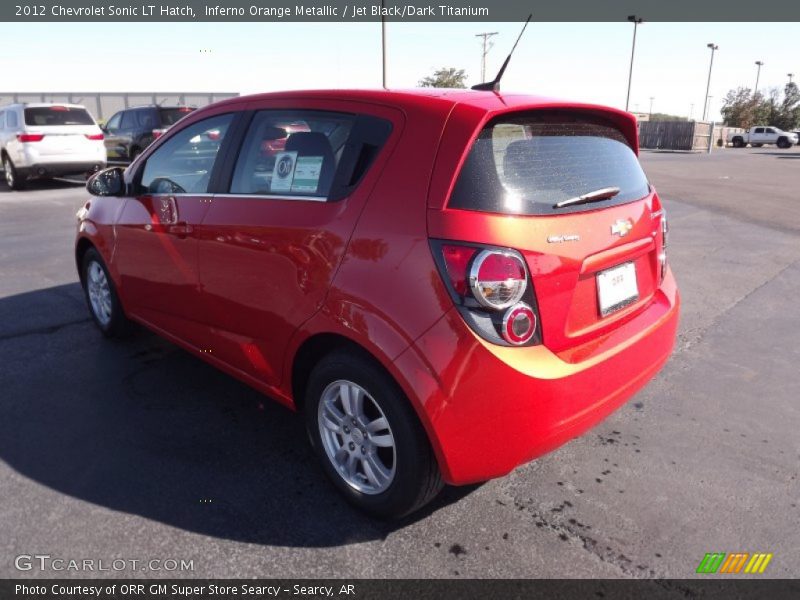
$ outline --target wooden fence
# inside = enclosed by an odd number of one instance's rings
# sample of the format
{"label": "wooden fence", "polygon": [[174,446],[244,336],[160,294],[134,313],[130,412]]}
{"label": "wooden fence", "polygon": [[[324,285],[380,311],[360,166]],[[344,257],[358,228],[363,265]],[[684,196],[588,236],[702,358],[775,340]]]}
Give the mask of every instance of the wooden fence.
{"label": "wooden fence", "polygon": [[718,147],[723,147],[728,134],[742,129],[718,125],[710,122],[692,121],[641,121],[638,123],[639,129],[639,143],[641,148],[652,149],[692,151],[709,151],[709,144]]}

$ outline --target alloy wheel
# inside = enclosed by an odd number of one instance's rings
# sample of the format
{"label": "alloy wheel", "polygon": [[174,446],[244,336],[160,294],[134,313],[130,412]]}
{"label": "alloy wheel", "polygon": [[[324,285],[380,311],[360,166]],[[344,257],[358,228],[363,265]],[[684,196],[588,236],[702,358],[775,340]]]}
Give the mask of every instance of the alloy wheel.
{"label": "alloy wheel", "polygon": [[92,311],[95,316],[102,327],[106,327],[110,324],[112,317],[112,298],[109,283],[104,270],[98,262],[91,261],[87,270],[87,290]]}
{"label": "alloy wheel", "polygon": [[345,380],[336,380],[326,387],[319,402],[317,418],[321,440],[326,454],[339,476],[350,486],[361,493],[372,495],[380,494],[388,489],[394,479],[396,467],[396,456],[395,439],[388,421],[380,407],[365,389],[353,382]]}
{"label": "alloy wheel", "polygon": [[9,188],[13,188],[14,184],[14,177],[13,168],[10,162],[7,158],[3,160],[3,167],[5,175],[5,180]]}

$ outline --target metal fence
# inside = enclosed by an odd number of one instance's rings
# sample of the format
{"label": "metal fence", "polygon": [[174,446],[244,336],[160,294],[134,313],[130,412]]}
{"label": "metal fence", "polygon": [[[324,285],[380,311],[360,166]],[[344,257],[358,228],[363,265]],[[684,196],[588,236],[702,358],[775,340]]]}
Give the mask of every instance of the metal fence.
{"label": "metal fence", "polygon": [[57,102],[80,104],[86,107],[98,121],[105,121],[118,111],[130,107],[153,104],[168,105],[183,105],[201,107],[223,99],[240,96],[238,93],[220,92],[198,92],[186,93],[176,92],[86,93],[71,92],[49,93],[22,93],[0,92],[0,106],[13,103],[20,103]]}

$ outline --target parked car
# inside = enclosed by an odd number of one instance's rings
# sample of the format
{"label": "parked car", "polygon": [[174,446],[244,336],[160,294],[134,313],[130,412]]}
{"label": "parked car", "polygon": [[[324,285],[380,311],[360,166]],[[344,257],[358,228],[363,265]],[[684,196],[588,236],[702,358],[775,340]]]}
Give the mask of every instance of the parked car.
{"label": "parked car", "polygon": [[103,128],[105,135],[105,143],[109,159],[124,161],[132,161],[148,146],[182,118],[196,109],[188,106],[167,106],[151,105],[130,108],[115,113],[107,122]]}
{"label": "parked car", "polygon": [[733,133],[728,134],[727,141],[737,148],[745,147],[749,144],[754,147],[761,147],[766,144],[774,144],[783,149],[789,148],[798,143],[798,136],[796,133],[786,132],[776,127],[757,126],[750,128],[747,132]]}
{"label": "parked car", "polygon": [[[131,167],[104,170],[87,184],[93,197],[79,213],[75,258],[92,317],[105,336],[122,335],[135,320],[206,361],[303,414],[313,446],[327,475],[348,500],[371,514],[392,518],[410,513],[434,497],[445,482],[458,485],[496,478],[584,433],[624,403],[660,369],[672,351],[678,322],[679,294],[667,261],[667,221],[663,205],[639,165],[635,117],[613,108],[481,91],[339,91],[266,94],[224,101],[193,112],[147,149]],[[193,140],[215,131],[220,145],[198,157]],[[271,158],[270,143],[285,138]]]}
{"label": "parked car", "polygon": [[103,134],[91,115],[83,106],[72,104],[37,103],[25,104],[20,103],[0,107],[0,156],[7,186],[14,190],[23,189],[27,180],[34,178],[44,178],[98,171],[106,166],[106,155],[103,143]]}

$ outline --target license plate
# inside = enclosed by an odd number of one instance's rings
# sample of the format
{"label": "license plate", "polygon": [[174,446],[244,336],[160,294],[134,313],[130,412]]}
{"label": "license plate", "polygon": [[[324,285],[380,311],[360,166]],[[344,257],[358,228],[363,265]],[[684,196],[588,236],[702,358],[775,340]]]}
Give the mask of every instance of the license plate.
{"label": "license plate", "polygon": [[597,273],[597,283],[599,306],[601,315],[606,316],[636,301],[639,297],[635,266],[633,262],[629,262]]}

